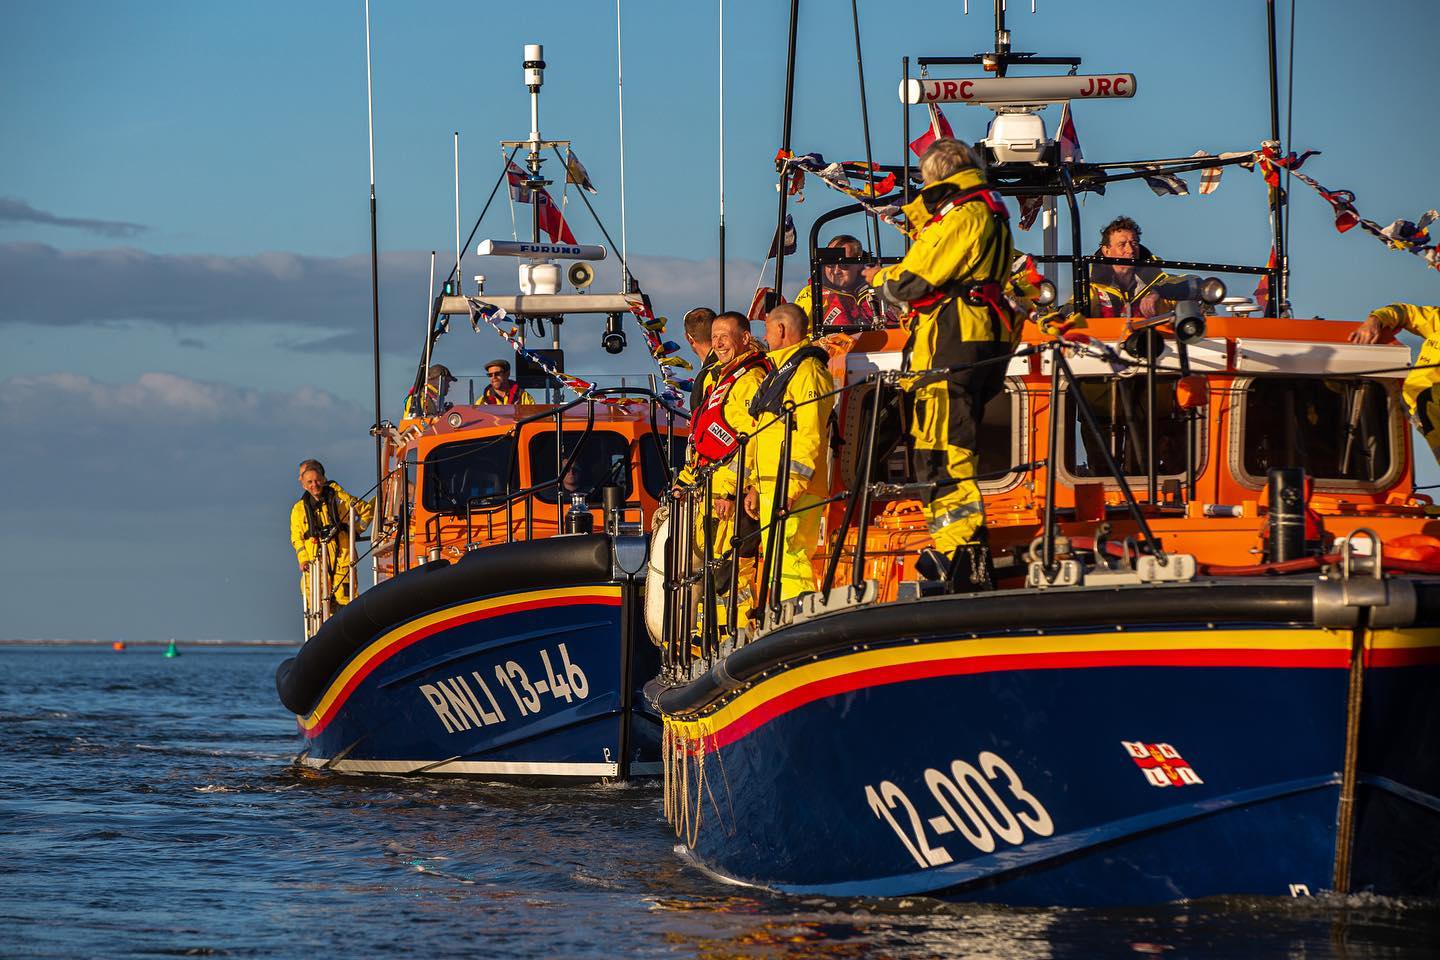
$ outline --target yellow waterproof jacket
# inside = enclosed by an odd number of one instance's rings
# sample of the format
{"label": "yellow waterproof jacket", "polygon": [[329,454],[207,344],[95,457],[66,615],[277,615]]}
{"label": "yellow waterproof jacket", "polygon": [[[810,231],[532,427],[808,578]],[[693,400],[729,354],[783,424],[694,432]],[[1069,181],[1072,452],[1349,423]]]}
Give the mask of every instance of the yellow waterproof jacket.
{"label": "yellow waterproof jacket", "polygon": [[[824,361],[815,356],[806,356],[795,367],[775,405],[783,407],[786,402],[795,404],[794,427],[791,437],[788,464],[780,463],[785,427],[784,417],[768,412],[758,413],[759,432],[747,449],[747,485],[758,489],[762,497],[772,496],[779,477],[788,472],[788,491],[791,498],[800,492],[823,498],[829,495],[828,453],[829,423],[835,400],[829,395],[816,402],[810,402],[835,390],[833,379]],[[820,349],[805,341],[769,353],[769,357],[777,369],[770,377],[780,377],[786,373],[788,361],[799,351]]]}
{"label": "yellow waterproof jacket", "polygon": [[917,370],[972,361],[973,343],[1008,342],[1011,334],[988,306],[968,303],[963,295],[968,284],[1007,283],[1015,254],[1007,219],[979,197],[956,205],[955,201],[989,188],[978,170],[967,169],[925,188],[904,210],[915,240],[903,260],[876,273],[872,280],[884,300],[911,311],[911,338],[907,347],[908,369]]}
{"label": "yellow waterproof jacket", "polygon": [[[311,530],[306,508],[307,492],[293,505],[290,517],[290,529],[291,541],[300,562],[311,562],[318,556],[318,530]],[[340,523],[346,522],[353,514],[357,534],[367,528],[373,517],[373,503],[353,497],[335,481],[327,481],[327,494],[333,492]],[[331,548],[331,558],[348,550],[348,535],[331,514],[331,497],[323,496],[315,510],[316,518],[321,526],[335,525],[337,530],[335,542]]]}
{"label": "yellow waterproof jacket", "polygon": [[[761,367],[753,367],[737,377],[729,386],[723,400],[723,419],[733,432],[754,435],[756,423],[749,410],[750,404],[765,375]],[[737,489],[736,460],[732,456],[727,467],[717,470],[712,481],[712,496],[719,498],[735,498]],[[753,350],[734,358],[729,364],[718,365],[714,368],[710,390],[715,390],[733,370],[741,366],[759,351]],[[696,481],[697,457],[692,443],[687,456],[687,463],[680,472],[678,480],[681,485],[693,485]],[[692,415],[691,427],[693,436],[696,421],[700,419],[698,413]]]}
{"label": "yellow waterproof jacket", "polygon": [[1404,382],[1403,393],[1406,404],[1413,411],[1420,393],[1440,382],[1440,360],[1440,307],[1394,303],[1371,312],[1370,317],[1383,329],[1392,334],[1402,329],[1421,337],[1423,341],[1415,366]]}

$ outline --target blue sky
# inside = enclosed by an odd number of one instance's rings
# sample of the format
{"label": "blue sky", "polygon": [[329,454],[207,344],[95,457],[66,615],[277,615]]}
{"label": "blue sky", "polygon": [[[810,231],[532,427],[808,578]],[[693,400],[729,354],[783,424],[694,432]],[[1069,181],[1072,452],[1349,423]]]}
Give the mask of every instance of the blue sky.
{"label": "blue sky", "polygon": [[[0,423],[16,457],[1,487],[0,636],[282,639],[298,630],[293,563],[284,528],[298,460],[318,455],[351,490],[369,486],[370,363],[364,34],[361,3],[5,2],[0,57]],[[386,409],[392,417],[414,369],[432,249],[453,258],[452,131],[460,131],[465,232],[499,171],[497,140],[526,134],[529,108],[519,75],[523,43],[546,44],[543,132],[572,139],[601,192],[595,205],[619,239],[614,4],[560,1],[530,12],[508,4],[375,2],[372,8]],[[1076,124],[1088,159],[1117,160],[1254,148],[1268,133],[1262,1],[1151,4],[1043,0],[1011,4],[1016,49],[1083,56],[1086,70],[1136,73],[1136,99],[1076,107]],[[623,0],[628,241],[635,273],[665,314],[717,300],[717,4]],[[1325,151],[1304,169],[1329,187],[1355,190],[1362,213],[1383,223],[1440,205],[1432,170],[1440,138],[1424,100],[1423,76],[1440,11],[1426,0],[1366,4],[1305,0],[1297,22],[1293,146]],[[773,223],[788,4],[775,0],[726,2],[727,218],[730,301],[748,300]],[[1299,315],[1356,318],[1383,302],[1440,302],[1440,275],[1358,233],[1336,234],[1327,205],[1297,184],[1292,205],[1293,296]],[[1232,169],[1213,197],[1156,198],[1140,183],[1086,201],[1085,240],[1119,212],[1139,218],[1151,248],[1170,257],[1263,263],[1269,245],[1260,177]],[[991,46],[989,7],[860,2],[875,158],[898,158],[900,57],[978,52]],[[863,158],[849,9],[844,0],[803,2],[794,147],[836,159]],[[572,370],[647,372],[642,353],[608,364],[581,323],[568,326]],[[442,340],[440,360],[472,372],[503,346],[463,330]],[[838,197],[813,184],[796,215],[802,231]],[[959,106],[948,111],[959,136],[978,139],[990,114]],[[510,236],[509,208],[498,201],[479,236]],[[582,209],[570,206],[580,240],[600,240]],[[506,284],[500,265],[479,266],[472,253],[465,268]],[[1284,44],[1291,5],[1280,0]],[[789,288],[805,271],[792,259]]]}

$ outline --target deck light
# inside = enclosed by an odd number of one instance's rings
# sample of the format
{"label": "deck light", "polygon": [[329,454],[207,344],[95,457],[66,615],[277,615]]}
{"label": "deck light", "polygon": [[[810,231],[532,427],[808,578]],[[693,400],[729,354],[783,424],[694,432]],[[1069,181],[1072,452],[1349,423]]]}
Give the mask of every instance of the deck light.
{"label": "deck light", "polygon": [[607,353],[618,354],[624,351],[626,344],[626,336],[623,329],[621,315],[617,313],[612,313],[607,315],[605,331],[602,335],[602,347]]}

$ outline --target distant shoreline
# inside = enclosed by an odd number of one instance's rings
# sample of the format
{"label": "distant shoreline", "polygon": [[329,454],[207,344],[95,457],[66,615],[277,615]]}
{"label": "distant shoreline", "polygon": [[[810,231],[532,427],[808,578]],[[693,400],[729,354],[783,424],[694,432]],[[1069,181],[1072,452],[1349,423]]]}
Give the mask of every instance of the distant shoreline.
{"label": "distant shoreline", "polygon": [[[26,639],[0,638],[0,646],[78,646],[104,648],[111,648],[116,641],[89,639],[72,640],[68,639]],[[297,647],[301,645],[291,641],[227,641],[206,639],[208,640],[174,640],[175,646],[184,648],[219,647]],[[125,647],[168,647],[172,641],[168,640],[149,640],[121,641]]]}

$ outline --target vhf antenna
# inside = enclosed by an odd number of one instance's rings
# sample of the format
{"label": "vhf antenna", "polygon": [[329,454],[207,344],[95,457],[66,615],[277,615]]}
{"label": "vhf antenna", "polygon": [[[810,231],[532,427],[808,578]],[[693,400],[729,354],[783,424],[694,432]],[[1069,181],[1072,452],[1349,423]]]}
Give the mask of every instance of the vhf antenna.
{"label": "vhf antenna", "polygon": [[542,44],[526,44],[524,48],[524,70],[525,84],[530,92],[531,104],[531,128],[529,138],[529,149],[526,160],[530,173],[527,185],[531,190],[532,224],[532,242],[540,242],[540,205],[538,201],[538,191],[549,185],[540,175],[541,155],[541,138],[539,128],[539,93],[544,81],[543,74],[545,66]]}

